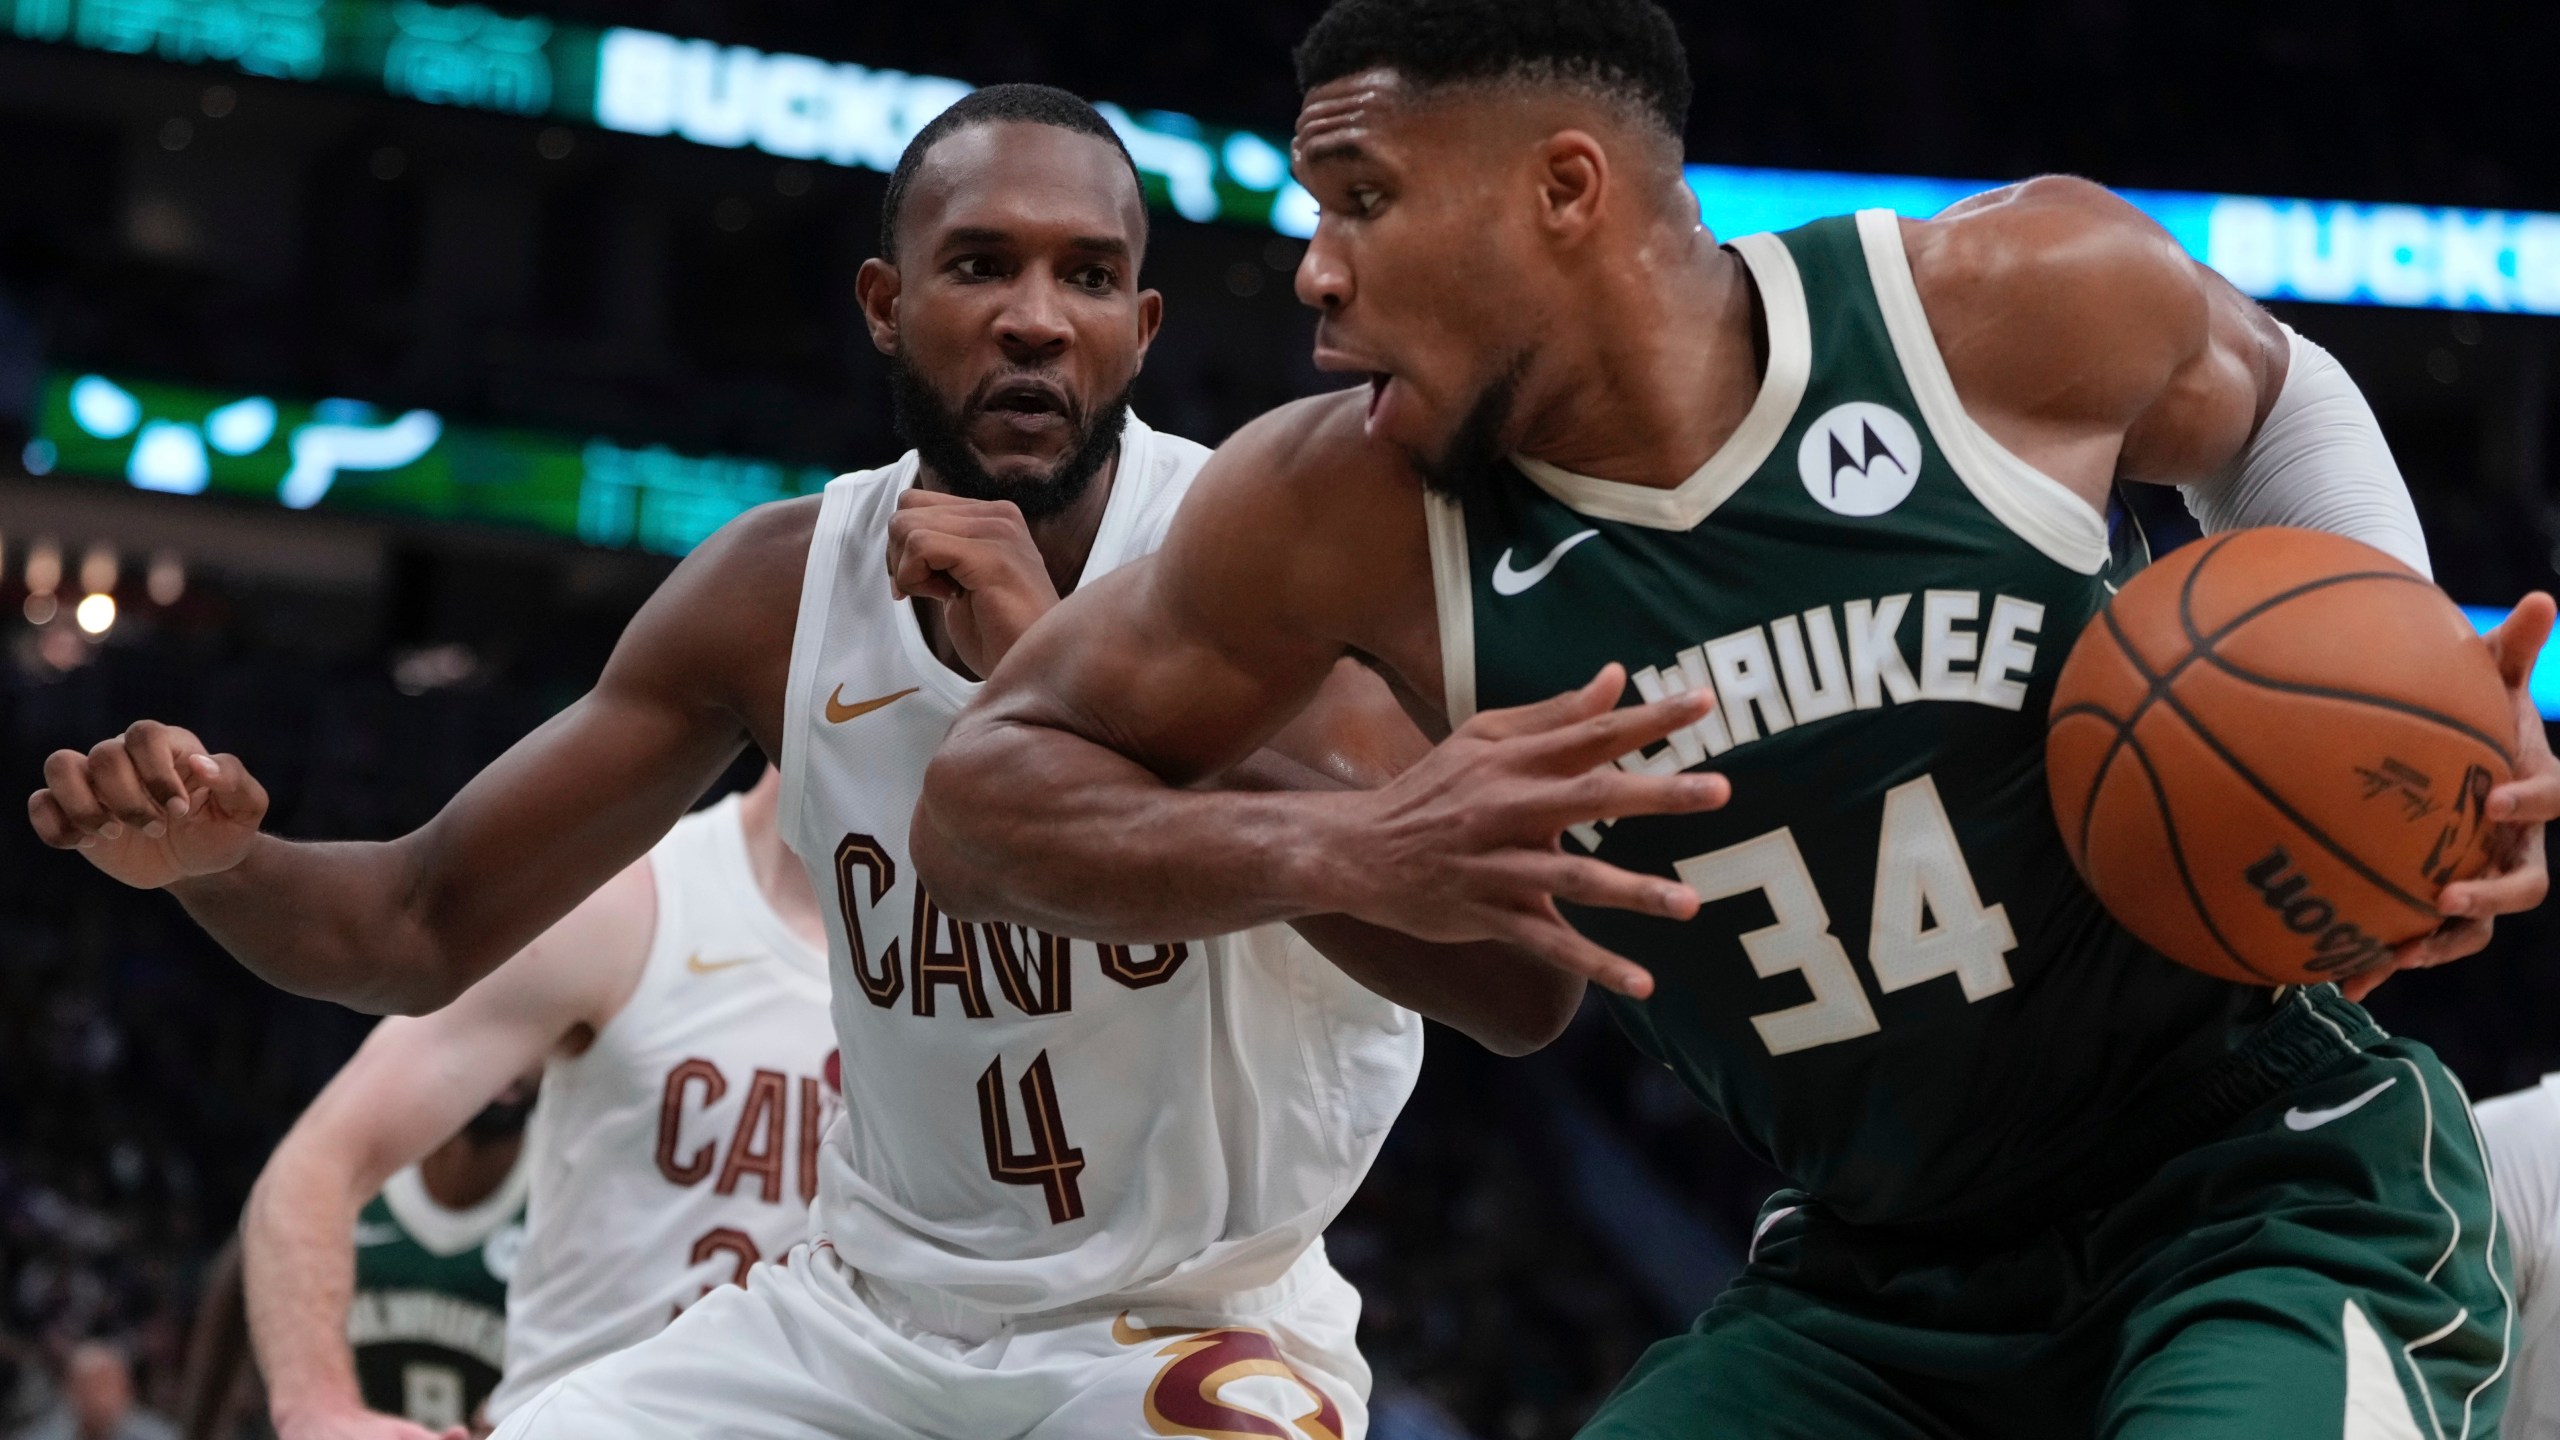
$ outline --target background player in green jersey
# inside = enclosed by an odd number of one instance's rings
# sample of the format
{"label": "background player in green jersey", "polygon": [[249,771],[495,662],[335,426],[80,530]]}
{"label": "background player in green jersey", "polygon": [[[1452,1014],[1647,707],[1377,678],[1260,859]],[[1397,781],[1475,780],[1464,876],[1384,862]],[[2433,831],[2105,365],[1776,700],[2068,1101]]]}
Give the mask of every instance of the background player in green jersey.
{"label": "background player in green jersey", "polygon": [[[397,1171],[359,1212],[352,1231],[353,1287],[344,1331],[355,1381],[376,1440],[459,1435],[471,1425],[503,1372],[507,1285],[522,1238],[529,1169],[523,1162],[525,1129],[539,1074],[513,1080],[459,1131],[414,1164]],[[239,1241],[235,1238],[213,1261],[188,1347],[185,1428],[190,1440],[226,1440],[263,1405],[250,1336]]]}
{"label": "background player in green jersey", "polygon": [[[1324,208],[1298,287],[1320,313],[1318,364],[1369,376],[1368,388],[1292,405],[1239,432],[1209,465],[1160,557],[1081,593],[1028,634],[945,745],[917,815],[915,857],[947,911],[1126,941],[1336,911],[1438,940],[1507,939],[1620,992],[1626,1026],[1800,1188],[1772,1203],[1745,1275],[1688,1334],[1658,1345],[1592,1424],[1602,1436],[2471,1436],[2494,1430],[2513,1305],[2469,1106],[2425,1048],[2388,1038],[2337,991],[2247,991],[2186,972],[2128,938],[2063,864],[2044,791],[2041,718],[2059,664],[2120,565],[2102,517],[2118,480],[2180,484],[2209,526],[2316,525],[2427,564],[2398,473],[2352,381],[2100,187],[2064,179],[2011,187],[1921,223],[1873,213],[1719,247],[1701,224],[1678,163],[1689,80],[1670,22],[1646,0],[1339,0],[1301,46],[1297,173]],[[1393,784],[1362,795],[1242,795],[1196,789],[1283,724],[1345,654],[1373,664],[1444,741]],[[2494,640],[2518,703],[2518,779],[2493,794],[2502,865],[2443,894],[2446,925],[2399,958],[2424,965],[2475,951],[2493,918],[2542,899],[2541,825],[2560,811],[2560,780],[2521,686],[2553,611],[2533,596]]]}

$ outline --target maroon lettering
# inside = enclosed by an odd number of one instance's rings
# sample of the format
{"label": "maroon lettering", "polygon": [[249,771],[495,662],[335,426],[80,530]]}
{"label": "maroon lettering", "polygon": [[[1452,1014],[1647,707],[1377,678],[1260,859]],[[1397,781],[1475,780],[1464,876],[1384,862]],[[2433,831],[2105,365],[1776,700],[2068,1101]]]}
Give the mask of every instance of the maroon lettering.
{"label": "maroon lettering", "polygon": [[1129,989],[1142,989],[1165,983],[1178,971],[1188,957],[1187,943],[1153,946],[1149,958],[1137,960],[1131,947],[1116,945],[1099,946],[1102,971]]}
{"label": "maroon lettering", "polygon": [[720,1195],[734,1195],[742,1178],[751,1175],[759,1179],[762,1199],[769,1204],[781,1201],[785,1159],[785,1128],[788,1104],[787,1077],[779,1072],[759,1068],[753,1075],[715,1190]]}
{"label": "maroon lettering", "polygon": [[1018,1082],[1029,1133],[1029,1148],[1016,1151],[1004,1090],[1000,1057],[990,1065],[977,1082],[983,1141],[990,1174],[1004,1184],[1038,1186],[1044,1194],[1052,1224],[1061,1224],[1082,1218],[1085,1212],[1077,1179],[1085,1164],[1081,1151],[1069,1144],[1046,1051],[1037,1055]]}
{"label": "maroon lettering", "polygon": [[799,1114],[797,1156],[798,1192],[803,1204],[815,1199],[818,1181],[818,1157],[826,1116],[820,1082],[815,1077],[801,1077],[798,1082]]}
{"label": "maroon lettering", "polygon": [[911,947],[915,976],[912,1003],[913,1014],[924,1018],[935,1015],[936,989],[947,985],[958,989],[964,1015],[972,1019],[990,1019],[992,1012],[986,997],[981,974],[977,926],[947,919],[919,884],[916,893]]}
{"label": "maroon lettering", "polygon": [[[896,862],[874,837],[850,833],[839,843],[834,859],[840,910],[855,978],[866,997],[877,1006],[887,1009],[896,1003],[905,985],[895,937],[882,950],[876,974],[867,953],[859,911],[864,905],[877,906],[895,883]],[[859,868],[867,878],[868,900],[858,900],[855,872]]]}
{"label": "maroon lettering", "polygon": [[722,1099],[729,1084],[716,1065],[707,1059],[689,1058],[669,1070],[663,1088],[655,1164],[669,1181],[681,1187],[699,1184],[713,1169],[716,1142],[707,1141],[689,1157],[679,1162],[675,1156],[681,1137],[685,1089],[699,1081],[703,1089],[702,1107],[707,1108]]}
{"label": "maroon lettering", "polygon": [[1000,989],[1011,1005],[1028,1017],[1064,1013],[1071,1009],[1071,942],[1048,933],[1001,923],[987,923],[979,928]]}

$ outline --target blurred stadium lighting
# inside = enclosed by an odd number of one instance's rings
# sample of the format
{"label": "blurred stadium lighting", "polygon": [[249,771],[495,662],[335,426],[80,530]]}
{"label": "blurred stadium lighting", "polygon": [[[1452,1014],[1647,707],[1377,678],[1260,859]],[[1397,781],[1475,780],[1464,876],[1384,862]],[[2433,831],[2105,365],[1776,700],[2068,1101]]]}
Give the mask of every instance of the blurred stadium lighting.
{"label": "blurred stadium lighting", "polygon": [[84,593],[94,594],[113,591],[118,581],[120,568],[115,550],[108,544],[101,542],[92,545],[84,554],[80,571],[80,586]]}
{"label": "blurred stadium lighting", "polygon": [[[2546,720],[2560,720],[2560,634],[2555,634],[2553,641],[2547,642],[2530,676],[2529,690],[2538,710]],[[2497,607],[2463,606],[2464,612],[2478,630],[2485,634],[2504,620],[2509,612]]]}
{"label": "blurred stadium lighting", "polygon": [[93,593],[84,597],[74,611],[76,623],[83,632],[94,637],[102,637],[114,625],[116,617],[116,604],[111,594]]}
{"label": "blurred stadium lighting", "polygon": [[30,550],[24,575],[24,583],[31,596],[50,596],[60,585],[62,569],[62,559],[59,544],[49,536],[38,539]]}
{"label": "blurred stadium lighting", "polygon": [[186,576],[183,560],[175,550],[162,549],[153,555],[146,572],[146,592],[155,605],[166,607],[175,604],[185,594]]}

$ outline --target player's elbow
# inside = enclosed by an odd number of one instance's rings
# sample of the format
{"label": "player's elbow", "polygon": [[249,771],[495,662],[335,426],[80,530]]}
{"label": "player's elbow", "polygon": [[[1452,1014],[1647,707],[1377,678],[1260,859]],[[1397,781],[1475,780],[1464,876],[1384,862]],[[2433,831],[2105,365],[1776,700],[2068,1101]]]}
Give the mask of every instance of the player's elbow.
{"label": "player's elbow", "polygon": [[1535,1053],[1560,1038],[1578,1014],[1585,984],[1578,978],[1522,956],[1501,982],[1474,987],[1465,1013],[1439,1017],[1496,1055],[1514,1059]]}
{"label": "player's elbow", "polygon": [[970,794],[966,768],[938,755],[929,766],[910,825],[909,848],[920,886],[933,897],[935,908],[956,921],[972,923],[994,920],[995,888],[951,832],[953,823],[961,823],[984,804],[983,798]]}

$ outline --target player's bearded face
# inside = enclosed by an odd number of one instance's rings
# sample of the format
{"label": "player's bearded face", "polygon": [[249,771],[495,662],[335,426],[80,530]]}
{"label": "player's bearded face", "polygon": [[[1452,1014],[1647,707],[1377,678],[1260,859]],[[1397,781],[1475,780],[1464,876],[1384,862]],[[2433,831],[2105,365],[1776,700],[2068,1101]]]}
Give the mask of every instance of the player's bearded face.
{"label": "player's bearded face", "polygon": [[[1128,386],[1098,405],[1088,405],[1061,377],[1040,368],[1012,367],[981,377],[966,396],[946,397],[921,370],[902,355],[890,357],[894,417],[899,434],[918,450],[921,461],[955,493],[966,498],[1014,503],[1028,521],[1063,512],[1076,501],[1115,452],[1130,404]],[[1046,461],[1010,453],[993,465],[976,437],[989,421],[1031,405],[1059,414],[1068,431],[1068,445]]]}

